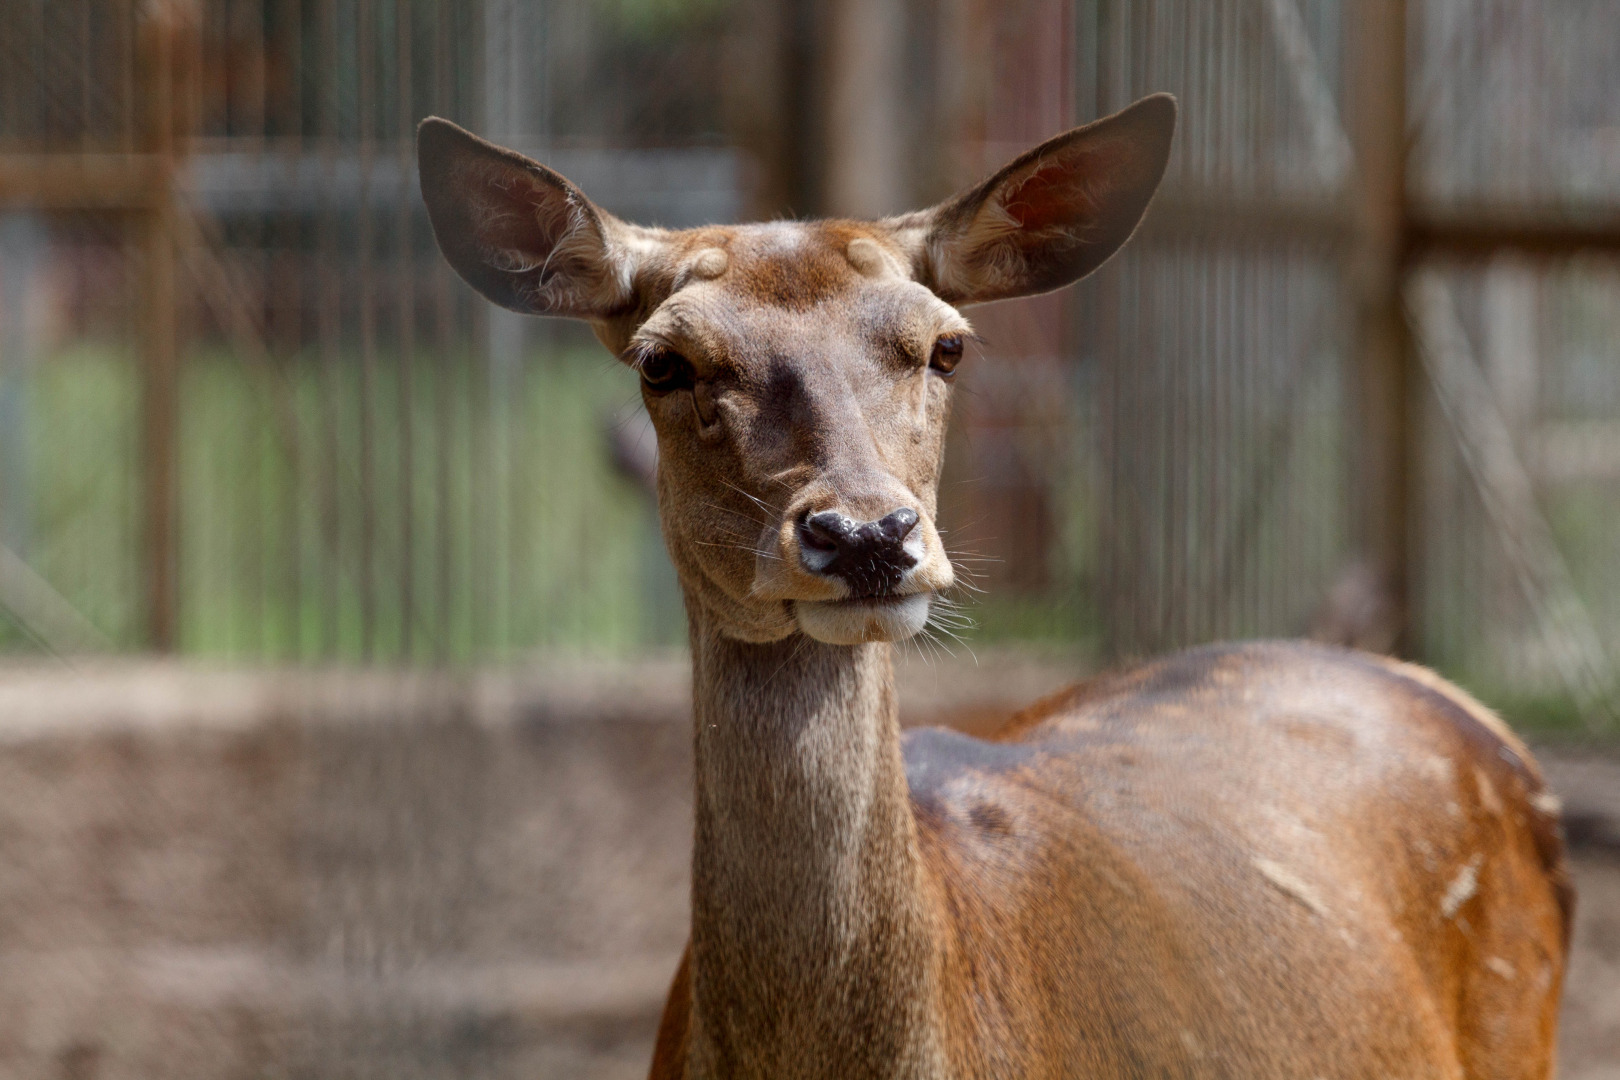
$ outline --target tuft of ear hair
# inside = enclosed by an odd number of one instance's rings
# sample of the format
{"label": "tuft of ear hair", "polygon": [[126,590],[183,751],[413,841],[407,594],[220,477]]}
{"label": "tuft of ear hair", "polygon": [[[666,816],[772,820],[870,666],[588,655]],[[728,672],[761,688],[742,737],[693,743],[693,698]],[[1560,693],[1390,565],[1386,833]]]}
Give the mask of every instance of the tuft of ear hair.
{"label": "tuft of ear hair", "polygon": [[635,264],[626,240],[633,229],[599,208],[563,176],[526,157],[483,140],[447,120],[432,117],[419,124],[417,142],[421,190],[438,244],[447,260],[466,282],[495,304],[521,313],[604,319],[632,304]]}
{"label": "tuft of ear hair", "polygon": [[915,277],[949,303],[969,304],[1042,293],[1067,285],[1096,269],[1128,240],[1143,217],[1167,166],[1178,109],[1172,95],[1156,94],[1140,100],[1116,114],[1052,138],[1009,163],[984,182],[928,210],[889,221],[896,237],[911,250]]}

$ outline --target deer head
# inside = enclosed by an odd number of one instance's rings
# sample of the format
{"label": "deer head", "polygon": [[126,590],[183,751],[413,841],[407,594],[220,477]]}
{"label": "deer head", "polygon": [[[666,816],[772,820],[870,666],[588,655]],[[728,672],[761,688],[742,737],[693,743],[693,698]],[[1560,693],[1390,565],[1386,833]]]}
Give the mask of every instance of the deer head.
{"label": "deer head", "polygon": [[801,632],[834,645],[902,639],[923,629],[935,594],[953,584],[953,571],[935,524],[937,490],[954,379],[971,328],[960,307],[1060,288],[1094,270],[1130,237],[1163,175],[1175,121],[1174,99],[1161,94],[1037,146],[979,185],[931,209],[879,221],[791,221],[670,231],[631,225],[594,206],[573,184],[544,166],[435,118],[418,131],[421,186],[438,242],[456,272],[489,300],[518,312],[585,319],[606,347],[637,372],[659,445],[658,503],[664,535],[690,604],[725,635],[759,643]]}

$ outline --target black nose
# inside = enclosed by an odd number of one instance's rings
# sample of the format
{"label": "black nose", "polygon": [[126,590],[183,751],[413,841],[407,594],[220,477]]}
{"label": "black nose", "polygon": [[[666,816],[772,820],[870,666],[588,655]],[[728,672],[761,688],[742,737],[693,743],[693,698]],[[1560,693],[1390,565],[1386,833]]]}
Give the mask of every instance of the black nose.
{"label": "black nose", "polygon": [[855,596],[874,596],[890,592],[898,585],[905,572],[918,562],[904,550],[904,542],[920,520],[918,512],[901,507],[877,521],[858,522],[836,511],[825,511],[807,516],[798,527],[802,564],[813,572],[835,576],[845,580]]}

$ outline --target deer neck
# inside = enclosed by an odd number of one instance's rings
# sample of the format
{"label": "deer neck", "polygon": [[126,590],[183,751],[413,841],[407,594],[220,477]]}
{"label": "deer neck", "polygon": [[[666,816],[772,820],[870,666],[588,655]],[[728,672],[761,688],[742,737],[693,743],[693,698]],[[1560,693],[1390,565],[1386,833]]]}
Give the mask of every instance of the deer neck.
{"label": "deer neck", "polygon": [[696,807],[692,932],[693,1023],[691,1048],[693,1076],[852,1077],[934,1074],[939,1042],[932,1022],[939,955],[900,751],[898,720],[889,645],[829,646],[798,636],[772,644],[745,644],[707,629],[699,616],[693,622]]}

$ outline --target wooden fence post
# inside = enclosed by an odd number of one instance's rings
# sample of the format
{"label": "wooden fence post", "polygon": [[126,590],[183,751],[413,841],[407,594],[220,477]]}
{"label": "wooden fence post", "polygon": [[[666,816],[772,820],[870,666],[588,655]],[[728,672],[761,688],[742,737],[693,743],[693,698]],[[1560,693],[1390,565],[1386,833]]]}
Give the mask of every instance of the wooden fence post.
{"label": "wooden fence post", "polygon": [[1408,231],[1407,164],[1407,6],[1404,0],[1362,0],[1348,7],[1347,108],[1356,160],[1355,198],[1358,221],[1348,274],[1356,305],[1354,366],[1360,422],[1354,457],[1358,548],[1373,568],[1397,627],[1397,651],[1410,652],[1413,646],[1411,617],[1413,545],[1412,507],[1417,464],[1412,344],[1402,301],[1402,278]]}
{"label": "wooden fence post", "polygon": [[147,8],[142,29],[144,98],[148,109],[146,139],[157,177],[151,204],[140,220],[140,281],[137,291],[140,306],[141,446],[142,566],[146,644],[155,651],[170,652],[176,647],[178,626],[178,454],[179,386],[176,295],[177,260],[173,179],[175,170],[177,97],[175,82],[177,14],[174,5],[158,3]]}

